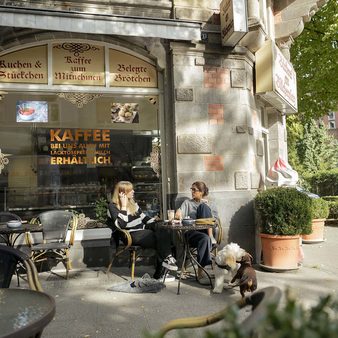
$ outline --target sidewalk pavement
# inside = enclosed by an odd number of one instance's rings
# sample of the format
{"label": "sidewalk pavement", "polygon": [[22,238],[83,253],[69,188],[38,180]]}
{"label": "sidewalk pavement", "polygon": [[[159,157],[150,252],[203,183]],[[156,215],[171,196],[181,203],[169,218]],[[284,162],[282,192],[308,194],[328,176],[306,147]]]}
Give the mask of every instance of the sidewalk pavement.
{"label": "sidewalk pavement", "polygon": [[[131,294],[108,291],[107,289],[114,284],[129,278],[129,268],[113,267],[114,272],[106,276],[104,268],[95,270],[71,271],[68,281],[63,278],[64,272],[60,271],[59,275],[52,273],[43,273],[39,275],[44,291],[52,295],[56,301],[56,314],[54,320],[44,329],[43,338],[70,337],[118,337],[124,338],[143,337],[144,330],[156,331],[169,320],[184,317],[204,315],[217,311],[240,298],[239,289],[224,289],[223,294],[213,294],[207,286],[201,286],[194,280],[186,280],[181,283],[181,294],[177,295],[177,281],[168,283],[165,289],[157,293]],[[305,255],[304,264],[299,270],[279,273],[262,271],[257,266],[258,289],[269,286],[277,286],[283,290],[288,287],[292,289],[298,300],[307,306],[315,303],[317,299],[330,293],[338,297],[338,227],[332,227],[326,226],[326,241],[321,243],[303,245]],[[141,277],[146,272],[153,272],[150,266],[137,266],[136,270],[137,276]],[[206,329],[197,329],[189,332],[188,336],[202,337],[202,332]],[[167,337],[176,337],[178,333],[170,332]],[[215,324],[210,328],[216,328],[221,324]]]}

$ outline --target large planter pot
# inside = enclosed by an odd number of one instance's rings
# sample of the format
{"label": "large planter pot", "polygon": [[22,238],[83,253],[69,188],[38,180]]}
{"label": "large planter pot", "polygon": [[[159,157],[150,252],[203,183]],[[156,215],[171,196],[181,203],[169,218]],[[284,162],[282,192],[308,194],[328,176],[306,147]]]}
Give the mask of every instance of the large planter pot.
{"label": "large planter pot", "polygon": [[314,243],[323,242],[324,240],[324,232],[325,220],[327,219],[313,219],[312,222],[312,233],[308,235],[302,235],[302,242],[305,243]]}
{"label": "large planter pot", "polygon": [[261,267],[267,270],[276,271],[281,271],[294,270],[300,268],[298,267],[300,248],[300,235],[290,236],[285,236],[264,234],[260,234],[262,248],[263,260]]}

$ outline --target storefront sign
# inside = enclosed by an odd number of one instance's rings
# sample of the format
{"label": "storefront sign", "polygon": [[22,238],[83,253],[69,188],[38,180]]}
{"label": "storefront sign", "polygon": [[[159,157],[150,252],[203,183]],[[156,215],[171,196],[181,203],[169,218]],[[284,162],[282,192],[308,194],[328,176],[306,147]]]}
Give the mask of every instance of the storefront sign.
{"label": "storefront sign", "polygon": [[110,134],[110,129],[50,129],[49,135],[50,137],[50,165],[111,165]]}
{"label": "storefront sign", "polygon": [[152,65],[143,60],[131,55],[113,49],[109,49],[110,82],[109,83],[111,87],[146,87],[157,88],[157,75],[156,68]]}
{"label": "storefront sign", "polygon": [[48,83],[47,68],[47,44],[42,46],[34,47],[25,49],[7,54],[0,57],[0,82],[11,83],[23,83],[46,84]]}
{"label": "storefront sign", "polygon": [[247,16],[246,4],[246,0],[222,0],[220,7],[221,35],[222,45],[227,46],[234,47],[239,41],[248,31]]}
{"label": "storefront sign", "polygon": [[105,85],[104,50],[104,46],[97,46],[85,43],[61,43],[52,45],[52,52],[53,68],[52,72],[53,76],[53,84],[69,84],[80,85],[101,86]]}
{"label": "storefront sign", "polygon": [[[13,83],[45,84],[56,85],[99,86],[105,86],[108,82],[110,87],[132,87],[157,88],[158,84],[157,79],[157,71],[155,66],[145,60],[124,52],[109,48],[109,60],[106,60],[106,47],[87,43],[73,42],[66,42],[64,43],[52,43],[35,47],[27,48],[0,56],[0,82]],[[51,62],[51,74],[48,74],[48,62]],[[109,64],[109,75],[106,71],[106,64]],[[51,51],[50,55],[47,51]]]}
{"label": "storefront sign", "polygon": [[297,111],[297,91],[296,74],[291,64],[283,55],[276,45],[269,39],[256,53],[256,93],[259,94],[278,109],[286,113],[293,113]]}

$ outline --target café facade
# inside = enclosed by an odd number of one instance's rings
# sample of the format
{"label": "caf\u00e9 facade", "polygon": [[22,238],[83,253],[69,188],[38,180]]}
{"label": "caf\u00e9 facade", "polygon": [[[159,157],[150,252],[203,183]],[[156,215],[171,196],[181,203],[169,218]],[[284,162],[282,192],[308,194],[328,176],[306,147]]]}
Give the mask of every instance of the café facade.
{"label": "caf\u00e9 facade", "polygon": [[109,199],[115,183],[121,180],[131,180],[135,186],[135,195],[141,207],[150,215],[158,214],[165,219],[166,210],[178,207],[182,197],[189,196],[192,182],[203,179],[209,187],[210,196],[218,206],[226,241],[235,241],[253,253],[255,242],[255,227],[252,200],[258,190],[264,188],[265,176],[272,163],[279,157],[287,159],[285,115],[297,112],[296,75],[289,60],[289,49],[293,40],[302,32],[304,20],[308,20],[325,1],[270,1],[264,0],[244,1],[190,1],[186,0],[130,1],[45,2],[25,1],[0,2],[0,211],[10,211],[28,219],[45,210],[58,209],[74,209],[89,219],[95,219],[95,204],[101,197]]}

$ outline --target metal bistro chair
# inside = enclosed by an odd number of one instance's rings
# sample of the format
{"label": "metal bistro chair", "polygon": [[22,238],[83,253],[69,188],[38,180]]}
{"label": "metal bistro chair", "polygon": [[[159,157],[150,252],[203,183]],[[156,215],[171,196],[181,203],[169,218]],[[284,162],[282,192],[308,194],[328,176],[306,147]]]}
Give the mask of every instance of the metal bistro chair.
{"label": "metal bistro chair", "polygon": [[41,285],[39,281],[37,272],[36,268],[34,264],[27,254],[17,249],[4,245],[0,245],[0,288],[9,288],[13,274],[14,274],[18,266],[21,265],[25,269],[27,277],[27,281],[31,290],[39,291],[43,291]]}
{"label": "metal bistro chair", "polygon": [[[125,252],[129,251],[129,267],[131,270],[131,280],[135,280],[135,267],[137,258],[145,256],[155,255],[156,251],[152,249],[145,249],[138,245],[132,245],[132,238],[128,230],[123,229],[116,225],[111,223],[110,221],[109,226],[112,230],[111,242],[114,242],[116,250],[112,255],[110,262],[107,268],[107,274],[109,273],[116,258]],[[109,221],[111,219],[108,213]]]}
{"label": "metal bistro chair", "polygon": [[1,223],[6,222],[13,220],[19,220],[21,223],[22,219],[19,216],[13,213],[9,212],[0,212],[0,221]]}
{"label": "metal bistro chair", "polygon": [[[274,304],[278,305],[282,295],[282,293],[280,289],[276,287],[266,287],[251,294],[241,299],[235,303],[228,305],[222,310],[208,315],[197,317],[180,318],[170,321],[161,327],[159,331],[155,333],[153,337],[159,338],[163,338],[169,331],[179,329],[189,329],[209,326],[223,320],[226,314],[230,309],[231,307],[236,306],[240,309],[251,305],[251,312],[240,324],[242,330],[243,336],[250,337],[255,333],[255,329],[260,322],[266,317],[270,304]],[[193,332],[189,332],[191,336]]]}
{"label": "metal bistro chair", "polygon": [[[32,260],[36,263],[46,261],[48,265],[48,259],[54,259],[58,262],[61,261],[64,265],[66,269],[66,279],[68,278],[69,270],[71,270],[71,264],[69,256],[69,251],[72,245],[74,244],[75,234],[78,222],[78,216],[69,211],[59,210],[54,210],[41,213],[38,217],[32,220],[31,223],[41,223],[43,227],[42,233],[43,235],[43,243],[33,244],[30,237],[28,237],[28,243],[31,249],[31,254]],[[68,230],[71,230],[70,239],[66,241]]]}
{"label": "metal bistro chair", "polygon": [[[211,253],[215,256],[217,255],[218,247],[221,243],[223,239],[223,230],[220,219],[218,218],[199,218],[201,219],[196,219],[195,224],[196,225],[212,224],[214,225],[213,232],[214,237],[217,243],[213,245]],[[197,261],[197,248],[191,247],[190,246],[190,251],[193,256]],[[194,265],[193,266],[195,269]],[[196,270],[195,273],[196,275]]]}

